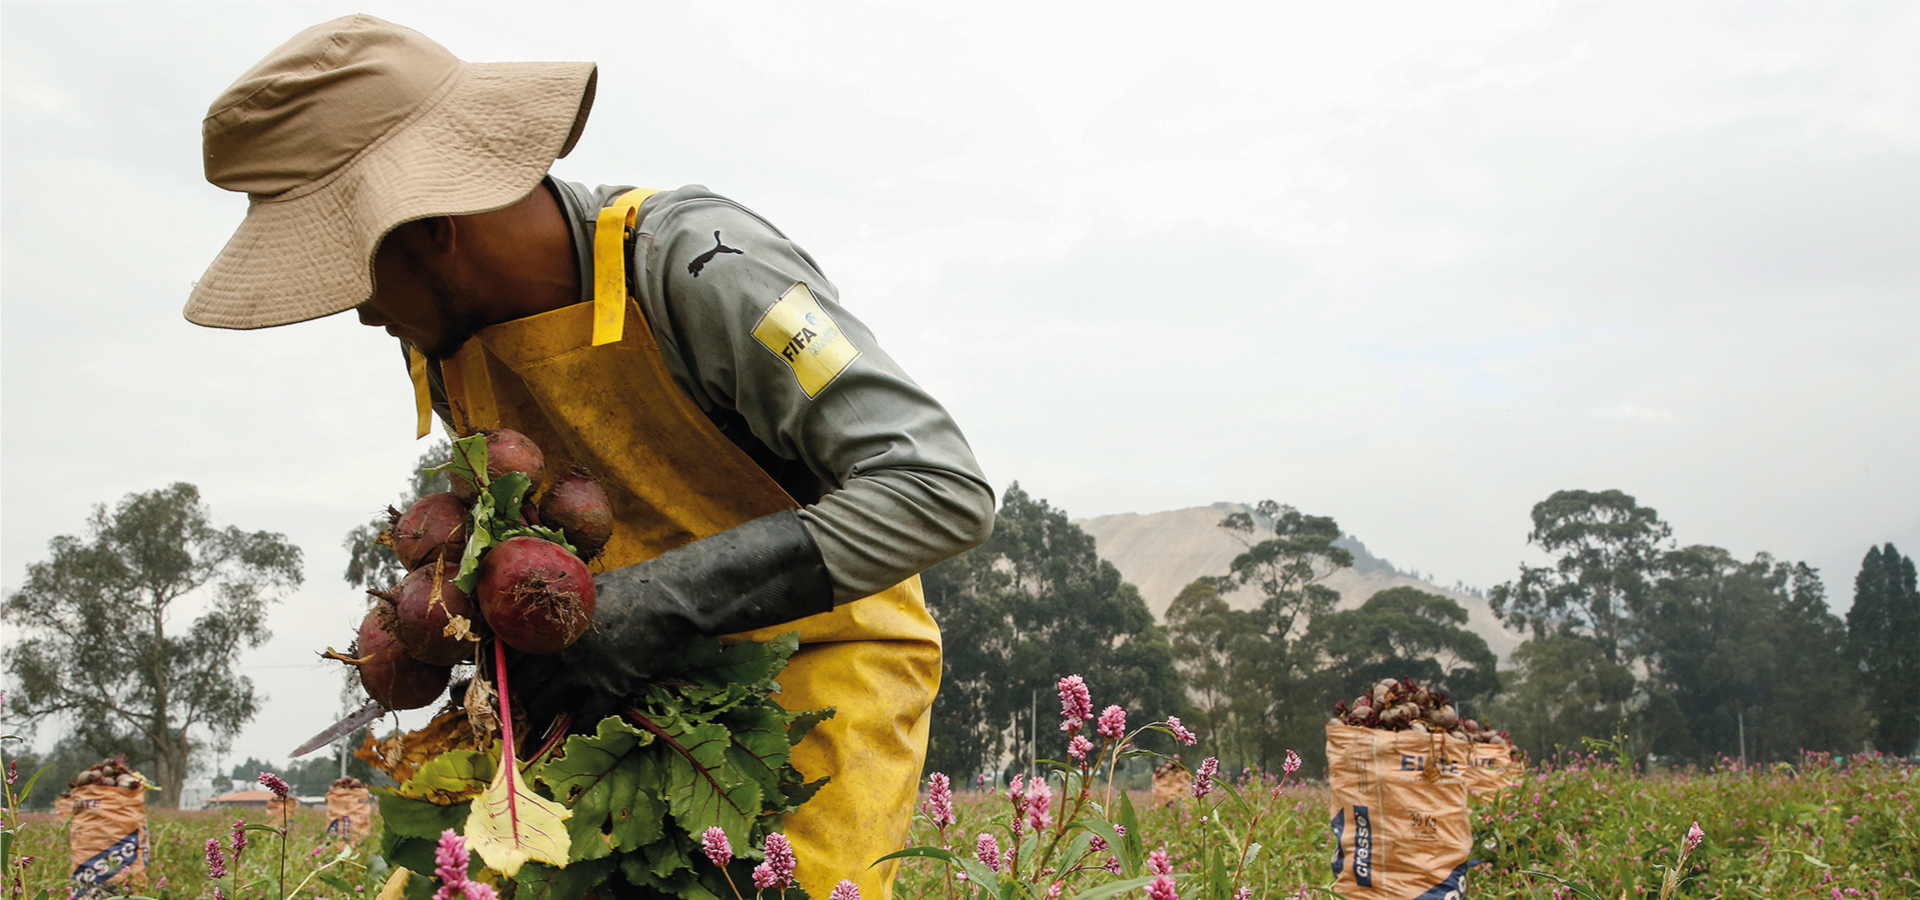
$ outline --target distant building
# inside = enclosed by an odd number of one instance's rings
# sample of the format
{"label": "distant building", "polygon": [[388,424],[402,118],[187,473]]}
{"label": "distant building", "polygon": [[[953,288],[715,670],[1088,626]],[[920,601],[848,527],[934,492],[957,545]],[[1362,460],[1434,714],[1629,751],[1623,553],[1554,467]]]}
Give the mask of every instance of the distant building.
{"label": "distant building", "polygon": [[275,794],[266,790],[246,790],[208,798],[204,803],[207,808],[246,808],[267,809],[270,803],[275,802]]}

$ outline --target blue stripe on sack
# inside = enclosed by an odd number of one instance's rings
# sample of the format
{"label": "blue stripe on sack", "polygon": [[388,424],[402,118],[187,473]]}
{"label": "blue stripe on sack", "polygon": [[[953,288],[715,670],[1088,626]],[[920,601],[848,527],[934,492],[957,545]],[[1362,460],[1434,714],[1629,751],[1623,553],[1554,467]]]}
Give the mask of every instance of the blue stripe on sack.
{"label": "blue stripe on sack", "polygon": [[1345,806],[1335,813],[1330,822],[1333,839],[1334,851],[1331,862],[1332,874],[1336,877],[1340,875],[1344,867],[1345,846],[1344,842],[1345,822]]}
{"label": "blue stripe on sack", "polygon": [[109,880],[138,858],[140,853],[140,830],[136,829],[76,867],[72,877],[73,881],[80,884],[97,884]]}
{"label": "blue stripe on sack", "polygon": [[1355,805],[1354,810],[1355,848],[1353,869],[1356,886],[1368,888],[1373,887],[1372,872],[1372,861],[1375,850],[1368,807]]}
{"label": "blue stripe on sack", "polygon": [[1463,875],[1473,863],[1467,863],[1457,867],[1440,883],[1417,896],[1414,900],[1464,900],[1466,895],[1462,883]]}

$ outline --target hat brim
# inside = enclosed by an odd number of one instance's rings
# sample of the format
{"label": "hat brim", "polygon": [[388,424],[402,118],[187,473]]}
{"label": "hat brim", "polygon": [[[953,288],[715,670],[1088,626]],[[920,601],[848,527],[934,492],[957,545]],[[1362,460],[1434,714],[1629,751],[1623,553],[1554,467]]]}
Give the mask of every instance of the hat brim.
{"label": "hat brim", "polygon": [[531,194],[555,159],[570,150],[591,104],[595,67],[591,62],[465,63],[443,96],[432,107],[353,159],[324,184],[271,197],[252,196],[246,217],[193,290],[183,311],[190,322],[214,328],[252,329],[284,325],[335,314],[365,303],[373,291],[372,260],[382,238],[399,224],[431,216],[472,214],[503,208]]}

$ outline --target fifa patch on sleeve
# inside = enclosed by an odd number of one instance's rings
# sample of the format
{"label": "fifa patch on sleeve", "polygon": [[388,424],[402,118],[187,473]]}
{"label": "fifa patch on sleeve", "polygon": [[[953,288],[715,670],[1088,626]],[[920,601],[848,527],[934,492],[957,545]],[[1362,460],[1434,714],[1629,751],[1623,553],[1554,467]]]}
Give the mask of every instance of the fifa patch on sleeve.
{"label": "fifa patch on sleeve", "polygon": [[751,333],[761,344],[791,368],[801,388],[809,398],[814,397],[860,355],[860,351],[822,308],[804,283],[796,283],[766,312]]}

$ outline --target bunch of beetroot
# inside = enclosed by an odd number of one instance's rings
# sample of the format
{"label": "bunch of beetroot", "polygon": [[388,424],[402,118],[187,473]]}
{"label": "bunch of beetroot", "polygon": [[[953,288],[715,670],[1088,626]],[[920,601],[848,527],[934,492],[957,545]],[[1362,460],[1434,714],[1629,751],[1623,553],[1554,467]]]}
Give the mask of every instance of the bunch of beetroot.
{"label": "bunch of beetroot", "polygon": [[148,787],[149,783],[144,776],[127,766],[124,755],[118,755],[89,767],[68,783],[68,790],[85,785],[96,784],[122,788],[141,788]]}
{"label": "bunch of beetroot", "polygon": [[1512,743],[1508,732],[1493,732],[1475,720],[1460,718],[1446,692],[1421,686],[1410,679],[1383,679],[1353,701],[1351,705],[1344,701],[1335,703],[1333,723],[1392,731],[1440,732],[1482,743]]}
{"label": "bunch of beetroot", "polygon": [[532,654],[558,653],[582,636],[591,624],[595,605],[594,586],[584,560],[597,556],[612,535],[613,517],[606,493],[581,469],[555,480],[536,504],[530,495],[543,476],[544,455],[529,438],[510,429],[490,429],[454,442],[454,460],[436,470],[448,474],[451,490],[426,496],[403,512],[389,508],[391,526],[382,538],[410,573],[386,591],[369,591],[374,600],[349,654],[324,653],[356,667],[368,696],[393,710],[426,707],[448,687],[452,665],[473,661],[480,641],[488,635],[519,651]]}

